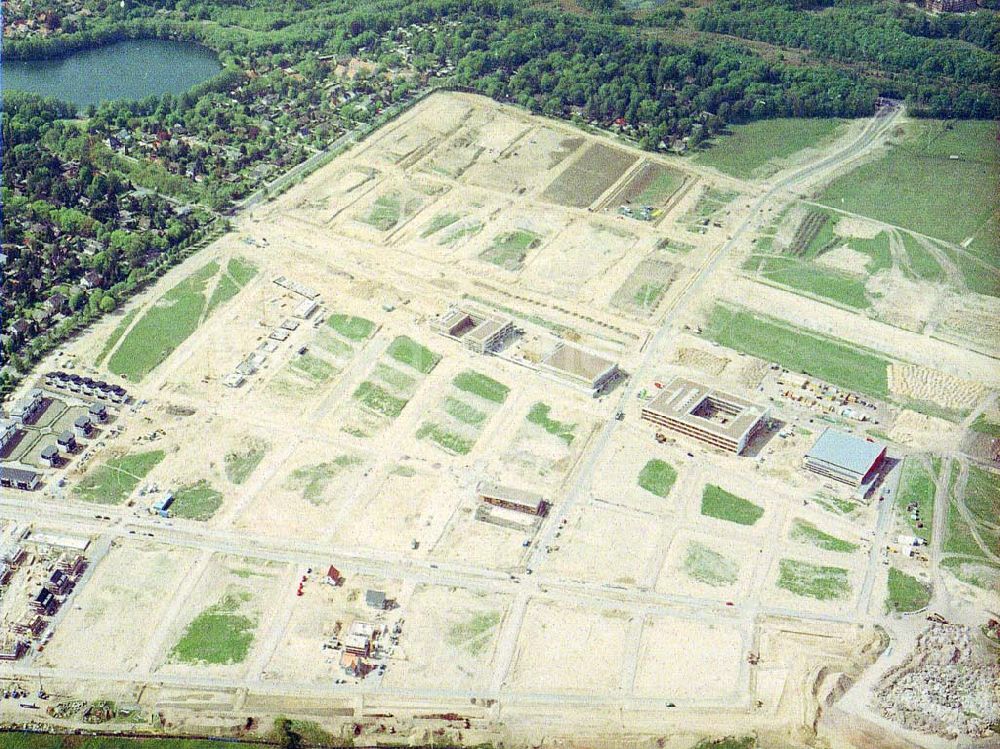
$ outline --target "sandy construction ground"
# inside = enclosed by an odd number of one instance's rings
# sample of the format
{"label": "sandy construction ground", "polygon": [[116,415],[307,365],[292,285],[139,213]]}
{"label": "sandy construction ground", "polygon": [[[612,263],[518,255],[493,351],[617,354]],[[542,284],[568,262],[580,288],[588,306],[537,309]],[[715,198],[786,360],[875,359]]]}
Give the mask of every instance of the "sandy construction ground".
{"label": "sandy construction ground", "polygon": [[641,696],[710,703],[714,701],[737,698],[745,687],[740,684],[740,668],[745,656],[740,627],[723,622],[714,624],[664,617],[649,617],[644,624],[634,685],[635,692]]}
{"label": "sandy construction ground", "polygon": [[84,669],[128,672],[137,666],[157,627],[170,605],[172,593],[181,581],[194,567],[194,552],[158,545],[128,543],[114,547],[100,565],[93,579],[75,600],[73,610],[65,617],[45,651],[41,664],[72,662]]}

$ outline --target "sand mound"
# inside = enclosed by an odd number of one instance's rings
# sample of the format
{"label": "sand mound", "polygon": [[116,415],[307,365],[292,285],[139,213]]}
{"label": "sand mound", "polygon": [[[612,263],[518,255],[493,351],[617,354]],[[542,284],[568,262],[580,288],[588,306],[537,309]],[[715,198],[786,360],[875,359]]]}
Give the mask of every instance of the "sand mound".
{"label": "sand mound", "polygon": [[909,364],[891,364],[888,371],[889,390],[895,395],[932,402],[947,408],[958,409],[966,409],[971,408],[986,395],[986,389],[981,385],[927,368]]}
{"label": "sand mound", "polygon": [[835,233],[840,236],[868,239],[875,237],[884,230],[878,225],[860,218],[854,217],[842,216],[836,224],[834,228]]}
{"label": "sand mound", "polygon": [[896,420],[889,436],[892,441],[920,450],[935,451],[949,451],[957,449],[961,436],[960,429],[954,424],[941,418],[928,416],[912,411],[904,410]]}
{"label": "sand mound", "polygon": [[858,274],[865,274],[867,265],[871,260],[871,256],[853,249],[846,245],[842,245],[819,255],[816,261],[817,263],[837,270]]}
{"label": "sand mound", "polygon": [[700,349],[690,348],[680,348],[677,353],[677,359],[678,363],[684,366],[695,368],[714,375],[721,374],[729,362],[728,358],[715,356],[707,352]]}

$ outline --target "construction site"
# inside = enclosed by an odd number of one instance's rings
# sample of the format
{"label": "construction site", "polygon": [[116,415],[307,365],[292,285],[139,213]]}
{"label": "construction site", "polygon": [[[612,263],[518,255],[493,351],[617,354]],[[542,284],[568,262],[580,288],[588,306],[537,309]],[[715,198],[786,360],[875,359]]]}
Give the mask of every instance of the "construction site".
{"label": "construction site", "polygon": [[[993,674],[997,656],[980,639],[981,627],[1000,610],[1000,558],[978,539],[995,538],[995,466],[963,452],[969,424],[993,410],[1000,377],[986,354],[754,278],[746,263],[804,195],[877,154],[899,111],[850,124],[817,164],[793,161],[766,184],[741,181],[688,160],[644,153],[621,142],[468,94],[437,92],[278,197],[236,217],[234,229],[44,362],[3,424],[1,683],[36,685],[7,712],[11,722],[244,738],[279,715],[313,721],[332,737],[355,745],[558,741],[686,748],[706,737],[756,735],[763,746],[803,745],[814,739],[845,747],[902,735],[906,746],[943,747],[955,740],[996,741],[1000,696],[920,655],[945,634],[976,673]],[[187,333],[157,340],[181,293],[202,300]],[[934,684],[924,702],[947,706],[917,721],[910,683],[925,674]],[[806,245],[823,229],[807,224],[788,239]],[[784,360],[766,345],[774,339],[801,358]],[[230,298],[212,303],[224,282],[237,286]],[[845,366],[823,369],[842,349]],[[959,521],[975,530],[956,542]]]}

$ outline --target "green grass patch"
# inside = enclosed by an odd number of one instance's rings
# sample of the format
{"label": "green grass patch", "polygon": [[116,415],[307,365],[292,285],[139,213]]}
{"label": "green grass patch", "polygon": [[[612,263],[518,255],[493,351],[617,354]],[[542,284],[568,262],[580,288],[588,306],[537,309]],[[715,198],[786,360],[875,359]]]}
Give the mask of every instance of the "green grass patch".
{"label": "green grass patch", "polygon": [[972,528],[964,518],[954,500],[950,503],[947,515],[945,539],[942,545],[942,550],[947,553],[986,559],[985,554],[974,537]]}
{"label": "green grass patch", "polygon": [[217,274],[219,267],[213,260],[166,292],[138,321],[111,356],[107,366],[111,371],[133,382],[138,382],[163,361],[196,330],[206,305],[205,291],[209,280]]}
{"label": "green grass patch", "polygon": [[370,410],[389,418],[396,418],[401,412],[409,400],[395,396],[377,384],[366,380],[360,384],[352,396]]}
{"label": "green grass patch", "polygon": [[483,374],[470,370],[457,374],[451,383],[458,389],[475,395],[489,401],[500,404],[505,401],[510,391],[509,387]]}
{"label": "green grass patch", "polygon": [[959,557],[951,557],[941,560],[940,565],[956,578],[966,583],[990,592],[995,592],[1000,586],[1000,567],[979,557],[975,558]]}
{"label": "green grass patch", "polygon": [[446,413],[461,422],[471,426],[480,426],[488,419],[487,414],[477,409],[471,405],[459,399],[451,397],[447,397],[444,402],[443,408]]}
{"label": "green grass patch", "polygon": [[673,195],[684,184],[684,174],[673,169],[653,167],[657,169],[656,174],[650,183],[632,202],[639,205],[658,205],[663,203]]}
{"label": "green grass patch", "polygon": [[969,429],[974,432],[987,435],[994,438],[1000,437],[1000,424],[988,418],[985,414],[981,414],[970,424]]}
{"label": "green grass patch", "polygon": [[357,342],[369,339],[376,329],[375,323],[365,318],[343,314],[331,314],[326,320],[326,325],[349,340]]}
{"label": "green grass patch", "polygon": [[651,459],[642,468],[638,476],[637,483],[643,489],[659,497],[666,497],[676,480],[677,472],[673,467],[664,461],[657,459]]}
{"label": "green grass patch", "polygon": [[416,384],[416,378],[393,367],[379,363],[373,372],[373,376],[390,386],[401,392],[409,392]]}
{"label": "green grass patch", "polygon": [[362,221],[382,231],[388,231],[397,225],[401,217],[403,205],[400,195],[395,193],[378,196],[372,206],[368,214]]}
{"label": "green grass patch", "polygon": [[541,236],[525,229],[519,229],[514,231],[498,235],[493,240],[493,244],[479,255],[481,259],[511,271],[520,269],[529,251],[538,247],[541,243]]}
{"label": "green grass patch", "polygon": [[752,736],[747,736],[743,737],[728,737],[713,739],[706,739],[699,742],[693,749],[754,749],[758,746],[756,739]]}
{"label": "green grass patch", "polygon": [[[820,202],[958,244],[970,237],[974,238],[970,250],[987,260],[1000,245],[995,199],[997,152],[995,142],[996,124],[989,121],[944,121],[922,120],[907,124],[907,137],[878,160],[865,164],[835,180],[825,189]],[[962,207],[958,211],[953,200],[943,200],[941,196],[961,196]],[[996,265],[995,254],[989,263]]]}
{"label": "green grass patch", "polygon": [[919,279],[934,282],[939,281],[944,275],[943,268],[933,253],[929,250],[914,236],[907,232],[899,232],[909,260],[909,268],[911,275]]}
{"label": "green grass patch", "polygon": [[859,507],[858,503],[850,500],[842,499],[834,495],[823,493],[822,492],[813,497],[813,501],[824,509],[836,515],[850,515],[856,511]]}
{"label": "green grass patch", "polygon": [[426,238],[443,229],[457,222],[460,218],[459,214],[449,213],[442,213],[435,216],[427,226],[421,233],[421,238]]}
{"label": "green grass patch", "polygon": [[634,305],[644,310],[655,309],[667,288],[667,284],[655,283],[644,283],[634,292],[632,301]]}
{"label": "green grass patch", "polygon": [[656,244],[656,249],[678,254],[686,254],[692,250],[694,246],[689,244],[668,238],[663,238]]}
{"label": "green grass patch", "polygon": [[257,439],[249,439],[246,444],[237,449],[226,454],[224,460],[224,467],[225,473],[230,482],[237,485],[243,484],[260,463],[270,447],[265,441]]}
{"label": "green grass patch", "polygon": [[319,329],[313,339],[314,345],[336,357],[348,359],[353,352],[353,348],[347,343],[328,330]]}
{"label": "green grass patch", "polygon": [[715,138],[707,148],[696,155],[695,161],[739,178],[766,177],[778,170],[780,160],[808,147],[815,146],[832,138],[841,130],[842,120],[824,118],[779,118],[758,121],[742,125],[731,126],[727,135]]}
{"label": "green grass patch", "polygon": [[792,257],[753,255],[747,262],[764,279],[810,295],[856,309],[867,309],[870,305],[863,278],[859,276]]}
{"label": "green grass patch", "polygon": [[440,356],[407,336],[397,336],[390,345],[387,351],[388,355],[395,360],[425,374],[433,370],[440,360]]}
{"label": "green grass patch", "polygon": [[852,553],[858,550],[858,545],[823,532],[810,522],[800,519],[794,519],[789,535],[791,540],[811,545],[824,550],[843,553]]}
{"label": "green grass patch", "polygon": [[882,270],[893,268],[893,261],[890,246],[890,238],[888,232],[881,232],[873,238],[849,238],[846,243],[854,250],[867,255],[872,259],[865,265],[865,271],[868,275],[872,275]]}
{"label": "green grass patch", "polygon": [[230,300],[237,295],[242,288],[232,279],[226,275],[221,275],[209,299],[206,311],[206,315],[210,314],[219,306]]}
{"label": "green grass patch", "polygon": [[737,561],[725,556],[698,542],[691,542],[687,548],[683,563],[684,572],[693,579],[715,587],[721,587],[733,584],[737,581],[739,573],[739,565]]}
{"label": "green grass patch", "polygon": [[764,514],[763,508],[751,502],[726,491],[715,485],[708,484],[704,487],[701,505],[701,514],[739,524],[749,526],[755,524]]}
{"label": "green grass patch", "polygon": [[884,398],[888,396],[887,369],[889,362],[880,356],[860,350],[846,343],[820,335],[798,331],[774,319],[754,315],[748,312],[715,305],[705,329],[705,335],[724,346],[779,364],[793,371],[804,372],[844,388]]}
{"label": "green grass patch", "polygon": [[99,366],[118,342],[121,338],[138,313],[139,309],[135,307],[125,314],[106,341],[94,363],[95,367]]}
{"label": "green grass patch", "polygon": [[[917,456],[910,456],[904,459],[896,500],[897,510],[906,521],[914,535],[929,543],[931,541],[936,487],[933,476]],[[918,528],[917,521],[912,518],[912,512],[906,509],[911,503],[916,503],[918,516],[924,527]]]}
{"label": "green grass patch", "polygon": [[965,506],[978,523],[1000,524],[1000,477],[995,473],[970,465],[968,469],[968,476],[964,493]]}
{"label": "green grass patch", "polygon": [[779,563],[779,577],[777,583],[778,587],[789,591],[796,595],[821,600],[842,600],[850,597],[851,589],[847,570],[839,567],[817,565],[792,559],[781,559]]}
{"label": "green grass patch", "polygon": [[233,257],[228,261],[227,268],[227,273],[239,286],[243,287],[253,279],[257,273],[257,266],[245,258],[239,257]]}
{"label": "green grass patch", "polygon": [[183,486],[174,492],[174,500],[169,509],[170,514],[175,517],[204,521],[210,519],[221,506],[223,499],[222,493],[212,487],[210,483],[204,479],[194,483]]}
{"label": "green grass patch", "polygon": [[482,222],[474,222],[465,226],[457,227],[450,231],[445,232],[437,243],[442,246],[453,246],[466,237],[473,236],[479,233],[483,228]]}
{"label": "green grass patch", "polygon": [[294,357],[291,361],[289,366],[295,371],[303,375],[308,379],[318,384],[326,382],[333,377],[337,370],[332,364],[310,353],[305,353]]}
{"label": "green grass patch", "polygon": [[89,471],[73,490],[74,495],[85,501],[101,504],[116,505],[125,501],[150,471],[164,459],[165,453],[161,449],[146,452],[131,454],[111,459]]}
{"label": "green grass patch", "polygon": [[329,482],[346,469],[361,464],[361,459],[355,456],[341,455],[330,461],[300,467],[291,472],[285,482],[284,487],[289,490],[300,491],[303,498],[312,504],[317,505],[324,504],[324,495]]}
{"label": "green grass patch", "polygon": [[171,660],[193,664],[231,664],[244,662],[254,638],[256,623],[249,617],[235,613],[238,608],[238,601],[228,596],[224,600],[200,613],[187,627],[183,635],[171,652]]}
{"label": "green grass patch", "polygon": [[418,439],[429,439],[447,451],[460,455],[468,454],[474,445],[474,440],[453,432],[438,424],[431,422],[426,422],[419,427],[416,434]]}
{"label": "green grass patch", "polygon": [[499,612],[489,612],[476,615],[467,621],[454,624],[449,630],[447,636],[449,644],[463,649],[473,655],[477,655],[481,653],[488,647],[493,633],[502,619]]}
{"label": "green grass patch", "polygon": [[536,402],[531,408],[527,416],[528,421],[541,427],[550,434],[557,437],[570,446],[575,436],[574,432],[576,425],[555,420],[550,417],[551,406],[542,402]]}
{"label": "green grass patch", "polygon": [[927,606],[931,597],[931,588],[914,577],[902,572],[894,567],[890,567],[888,577],[888,590],[886,602],[887,610],[895,612],[904,613],[917,611]]}

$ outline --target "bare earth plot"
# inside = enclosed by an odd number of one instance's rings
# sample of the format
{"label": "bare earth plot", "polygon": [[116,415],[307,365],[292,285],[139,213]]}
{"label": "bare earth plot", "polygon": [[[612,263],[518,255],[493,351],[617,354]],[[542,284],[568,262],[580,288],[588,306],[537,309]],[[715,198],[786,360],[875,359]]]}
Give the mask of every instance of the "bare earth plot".
{"label": "bare earth plot", "polygon": [[[930,587],[928,608],[972,627],[996,607],[992,474],[969,464],[964,437],[989,436],[1000,378],[987,351],[996,311],[969,269],[988,262],[982,231],[942,218],[877,212],[864,175],[878,157],[910,171],[905,143],[879,152],[900,114],[854,123],[756,123],[760,143],[781,143],[782,152],[747,154],[739,136],[694,160],[667,158],[468,94],[432,94],[270,204],[234,218],[234,230],[133,301],[122,317],[100,323],[41,365],[125,384],[130,400],[61,469],[40,467],[40,445],[23,451],[43,477],[34,495],[0,489],[0,533],[21,529],[69,545],[43,564],[72,564],[78,547],[91,565],[72,594],[19,661],[0,661],[0,679],[42,680],[56,700],[138,701],[141,726],[209,735],[291,714],[353,742],[601,743],[614,736],[642,746],[663,738],[758,735],[776,745],[839,743],[840,729],[825,722],[835,704],[855,723],[891,733],[894,725],[871,709],[871,687],[895,653],[909,652],[925,614],[886,610],[891,568]],[[642,417],[642,409],[677,376],[768,409],[768,418],[740,457]],[[886,473],[871,496],[803,469],[803,456],[826,427],[889,443]],[[499,355],[487,356],[440,332],[443,315],[461,306],[509,320],[520,333]],[[539,366],[559,345],[612,361],[626,375],[605,393]],[[900,460],[915,459],[929,470],[921,518],[932,542],[910,557],[898,538],[918,527],[907,502],[895,501]],[[940,162],[982,163],[986,148],[963,146],[982,126],[966,125],[923,141],[921,163]],[[19,570],[0,606],[4,633],[27,631],[20,612],[43,582],[41,571]],[[66,417],[86,411],[92,398],[65,393]],[[730,157],[747,167],[722,173],[700,161]],[[47,717],[10,705],[22,723]]]}

